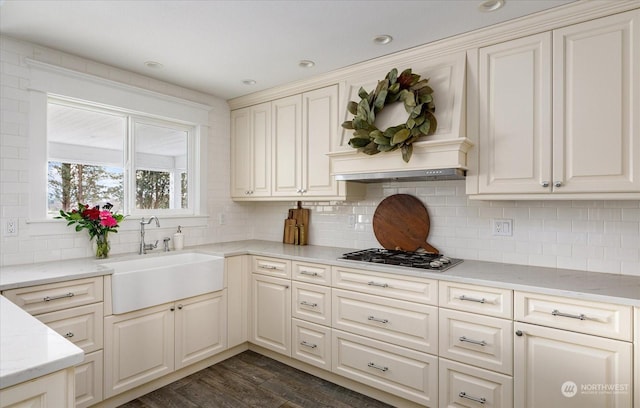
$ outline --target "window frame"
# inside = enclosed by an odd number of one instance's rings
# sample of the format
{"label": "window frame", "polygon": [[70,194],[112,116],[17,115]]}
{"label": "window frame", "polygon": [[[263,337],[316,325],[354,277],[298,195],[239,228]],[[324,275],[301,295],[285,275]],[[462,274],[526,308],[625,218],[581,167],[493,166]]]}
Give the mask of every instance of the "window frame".
{"label": "window frame", "polygon": [[[50,97],[83,104],[88,103],[101,109],[115,109],[129,114],[169,121],[194,127],[193,138],[193,180],[188,180],[193,197],[189,212],[168,213],[158,210],[160,217],[171,220],[165,225],[199,226],[204,228],[207,224],[207,155],[209,131],[209,115],[213,107],[209,105],[172,96],[116,81],[72,70],[51,64],[27,58],[25,60],[31,71],[30,85],[27,90],[29,94],[28,165],[24,167],[30,187],[19,200],[25,205],[26,219],[31,234],[42,235],[67,233],[69,229],[64,224],[47,216],[47,194],[48,190],[47,173],[47,105]],[[122,213],[129,216],[122,224],[122,230],[135,230],[138,226],[136,214]]]}
{"label": "window frame", "polygon": [[[60,105],[120,117],[126,119],[126,128],[124,136],[122,164],[124,173],[123,186],[123,202],[120,211],[127,216],[147,216],[154,215],[158,216],[195,215],[194,208],[188,204],[194,203],[194,190],[188,183],[187,198],[187,208],[151,209],[139,209],[136,205],[136,170],[166,171],[167,169],[146,166],[140,167],[136,165],[136,138],[135,125],[140,124],[170,128],[186,133],[187,139],[186,153],[187,157],[187,166],[186,170],[188,179],[197,179],[195,160],[195,144],[196,126],[165,118],[160,118],[134,113],[115,107],[103,107],[90,102],[73,100],[57,96],[47,96],[47,112],[50,104]],[[91,165],[100,165],[102,164],[86,163],[76,160],[72,162]],[[47,147],[47,166],[50,159]],[[47,212],[46,217],[51,219],[53,216]],[[48,194],[48,180],[47,182],[47,196]],[[49,141],[47,132],[47,145]]]}

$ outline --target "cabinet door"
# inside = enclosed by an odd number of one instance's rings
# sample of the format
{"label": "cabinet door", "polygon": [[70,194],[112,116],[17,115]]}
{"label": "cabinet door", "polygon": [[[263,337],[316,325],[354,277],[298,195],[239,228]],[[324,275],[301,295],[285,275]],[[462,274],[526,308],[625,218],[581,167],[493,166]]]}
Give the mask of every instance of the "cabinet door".
{"label": "cabinet door", "polygon": [[291,296],[290,281],[263,275],[252,274],[252,290],[251,341],[255,344],[288,356],[291,356]]}
{"label": "cabinet door", "polygon": [[553,130],[554,134],[553,155],[553,181],[561,184],[554,192],[640,192],[640,74],[640,10],[628,12],[575,25],[553,31],[554,56],[553,87],[554,99]]}
{"label": "cabinet door", "polygon": [[251,108],[245,108],[232,111],[231,116],[231,193],[232,197],[244,197],[248,196],[252,188],[251,179],[253,166],[252,153]]}
{"label": "cabinet door", "polygon": [[226,319],[227,305],[226,289],[221,291],[176,302],[175,331],[175,370],[179,369],[216,354],[224,350],[227,342],[227,323]]}
{"label": "cabinet door", "polygon": [[478,189],[480,193],[546,193],[551,191],[550,185],[543,187],[540,183],[551,180],[551,34],[543,33],[479,49],[479,77],[480,117]]}
{"label": "cabinet door", "polygon": [[271,103],[264,103],[256,106],[231,111],[231,195],[235,198],[249,198],[253,196],[270,196],[271,184]]}
{"label": "cabinet door", "polygon": [[272,123],[273,153],[272,157],[273,179],[272,196],[295,196],[301,193],[302,185],[300,172],[302,167],[302,114],[301,110],[302,100],[302,95],[296,95],[284,98],[272,102]]}
{"label": "cabinet door", "polygon": [[105,362],[105,397],[108,398],[124,391],[131,389],[172,372],[174,368],[174,304],[170,303],[126,314],[109,316],[105,318],[105,346],[104,350]]}
{"label": "cabinet door", "polygon": [[75,394],[76,408],[83,408],[88,407],[102,401],[103,397],[103,351],[101,350],[85,355],[84,361],[75,367]]}
{"label": "cabinet door", "polygon": [[73,376],[74,368],[65,369],[41,377],[0,390],[0,408],[71,408],[75,407],[73,394],[74,384]]}
{"label": "cabinet door", "polygon": [[303,126],[302,151],[304,153],[302,167],[302,186],[305,197],[326,196],[338,196],[338,183],[331,174],[330,158],[326,155],[331,151],[332,141],[337,138],[338,126],[338,92],[336,85],[309,92],[303,94],[303,116],[302,120]]}
{"label": "cabinet door", "polygon": [[514,386],[515,406],[525,408],[550,407],[577,408],[591,407],[608,408],[630,408],[632,404],[632,344],[625,342],[516,322],[514,328],[516,332],[514,344]]}

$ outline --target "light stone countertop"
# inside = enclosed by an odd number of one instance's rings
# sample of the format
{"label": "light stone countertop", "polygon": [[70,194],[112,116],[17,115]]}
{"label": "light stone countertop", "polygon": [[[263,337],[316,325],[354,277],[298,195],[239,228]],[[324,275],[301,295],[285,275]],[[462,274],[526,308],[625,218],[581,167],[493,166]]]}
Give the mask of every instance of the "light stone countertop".
{"label": "light stone countertop", "polygon": [[[277,257],[299,261],[312,262],[420,277],[480,285],[597,301],[636,306],[640,306],[640,276],[633,276],[501,263],[467,260],[444,272],[431,272],[396,266],[386,266],[362,262],[341,260],[337,259],[343,254],[358,249],[317,246],[299,246],[270,241],[248,240],[203,245],[185,248],[182,252],[194,251],[213,254],[226,257],[247,254]],[[107,260],[82,259],[47,263],[10,266],[0,268],[0,291],[14,288],[94,276],[106,275],[111,273],[107,263],[124,260],[140,258],[138,254],[115,255]],[[178,252],[153,252],[143,256],[169,256]]]}
{"label": "light stone countertop", "polygon": [[84,351],[73,344],[53,330],[30,315],[4,297],[0,296],[0,389],[5,388],[73,366],[83,361],[84,357]]}
{"label": "light stone countertop", "polygon": [[[182,251],[165,253],[148,253],[145,257],[160,257],[182,252],[199,252],[228,257],[248,254],[274,257],[306,262],[311,262],[419,277],[509,289],[640,307],[640,277],[488,262],[467,260],[446,271],[441,273],[396,266],[388,266],[338,259],[342,254],[358,249],[315,246],[297,246],[268,241],[246,240],[189,247]],[[79,363],[83,359],[81,350],[0,295],[0,310],[2,318],[0,324],[0,388],[19,383]],[[141,258],[136,254],[115,255],[107,260],[84,259],[0,267],[0,291],[17,288],[111,274],[112,270],[108,266],[109,262]]]}

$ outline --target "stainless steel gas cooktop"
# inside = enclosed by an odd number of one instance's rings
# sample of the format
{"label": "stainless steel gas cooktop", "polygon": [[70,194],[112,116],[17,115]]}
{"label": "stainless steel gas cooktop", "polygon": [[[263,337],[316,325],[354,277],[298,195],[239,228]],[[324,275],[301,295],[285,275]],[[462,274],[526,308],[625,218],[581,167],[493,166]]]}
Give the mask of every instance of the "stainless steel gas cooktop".
{"label": "stainless steel gas cooktop", "polygon": [[343,254],[339,259],[390,265],[407,267],[439,272],[442,272],[462,262],[462,259],[449,258],[440,254],[436,254],[423,252],[411,252],[396,250],[391,250],[376,248],[372,248]]}

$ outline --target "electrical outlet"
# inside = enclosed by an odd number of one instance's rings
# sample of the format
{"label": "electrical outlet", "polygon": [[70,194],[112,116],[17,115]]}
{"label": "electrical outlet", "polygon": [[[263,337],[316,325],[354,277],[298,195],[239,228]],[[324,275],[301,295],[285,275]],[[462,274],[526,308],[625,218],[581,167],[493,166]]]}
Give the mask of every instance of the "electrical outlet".
{"label": "electrical outlet", "polygon": [[226,221],[226,218],[224,213],[219,213],[218,217],[218,221],[219,225],[224,225]]}
{"label": "electrical outlet", "polygon": [[509,219],[494,219],[492,224],[493,226],[493,236],[513,236],[513,220]]}
{"label": "electrical outlet", "polygon": [[10,237],[13,236],[18,236],[18,223],[17,219],[8,219],[6,222],[4,232],[4,236]]}
{"label": "electrical outlet", "polygon": [[348,218],[348,223],[347,223],[349,228],[354,228],[356,223],[356,216],[354,215],[349,215]]}

